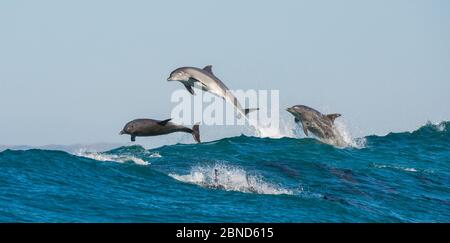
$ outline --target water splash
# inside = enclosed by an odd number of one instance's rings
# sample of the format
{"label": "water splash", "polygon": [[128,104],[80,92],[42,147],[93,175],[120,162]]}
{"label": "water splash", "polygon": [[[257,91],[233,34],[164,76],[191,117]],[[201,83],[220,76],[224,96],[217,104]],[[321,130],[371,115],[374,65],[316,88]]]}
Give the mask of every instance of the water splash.
{"label": "water splash", "polygon": [[257,129],[258,133],[256,134],[258,137],[265,138],[273,138],[278,139],[287,137],[288,138],[294,138],[297,136],[294,134],[294,130],[290,123],[284,123],[282,120],[280,123],[280,127],[278,128],[270,127],[266,127],[259,125]]}
{"label": "water splash", "polygon": [[[265,127],[258,125],[254,122],[250,125],[255,129],[255,136],[263,138],[301,138],[305,138],[305,135],[304,135],[300,125],[299,125],[294,122],[290,122],[294,119],[280,119],[280,124],[279,128]],[[361,149],[366,147],[366,138],[355,138],[348,129],[346,124],[341,120],[337,120],[339,121],[335,121],[335,127],[337,131],[336,139],[323,139],[317,138],[312,134],[309,135],[324,143],[332,145],[338,147],[349,147]]]}
{"label": "water splash", "polygon": [[269,194],[275,195],[284,194],[292,195],[293,191],[281,187],[276,185],[273,185],[267,182],[259,175],[252,175],[248,173],[242,168],[219,163],[212,166],[198,166],[191,168],[190,173],[185,175],[169,174],[172,178],[180,181],[197,185],[208,188],[220,189],[228,191],[237,191],[246,193]]}
{"label": "water splash", "polygon": [[440,122],[436,122],[428,121],[425,125],[425,126],[429,126],[436,130],[438,132],[442,132],[446,131],[447,127],[447,122],[444,121]]}
{"label": "water splash", "polygon": [[162,158],[161,154],[158,152],[147,152],[149,151],[146,152],[150,158]]}
{"label": "water splash", "polygon": [[275,139],[286,138],[304,138],[298,130],[298,125],[292,122],[290,118],[280,117],[279,121],[279,125],[278,127],[274,126],[264,126],[254,121],[249,122],[250,126],[254,129],[254,136],[262,138],[271,138]]}
{"label": "water splash", "polygon": [[346,123],[341,120],[336,120],[334,123],[336,129],[339,133],[345,145],[344,147],[351,147],[360,149],[366,147],[366,142],[367,142],[366,138],[355,138],[351,133],[347,127]]}

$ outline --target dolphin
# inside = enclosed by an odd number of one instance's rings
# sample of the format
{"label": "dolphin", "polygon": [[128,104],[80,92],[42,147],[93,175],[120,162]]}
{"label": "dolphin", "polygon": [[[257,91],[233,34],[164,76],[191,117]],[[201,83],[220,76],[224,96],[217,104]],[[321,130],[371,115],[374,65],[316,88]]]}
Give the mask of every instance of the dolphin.
{"label": "dolphin", "polygon": [[310,132],[320,139],[321,141],[339,146],[345,146],[346,144],[334,125],[334,120],[342,115],[340,114],[329,114],[325,115],[314,109],[303,105],[296,105],[287,109],[287,111],[294,115],[296,123],[301,123],[304,132],[306,136],[310,136],[308,132]]}
{"label": "dolphin", "polygon": [[240,113],[237,114],[240,119],[242,113],[246,116],[250,112],[257,110],[260,108],[247,109],[243,109],[241,105],[238,101],[236,97],[232,94],[226,85],[217,77],[213,74],[212,69],[212,65],[208,65],[202,69],[194,67],[184,67],[178,68],[172,71],[167,81],[177,81],[181,82],[192,95],[196,95],[195,94],[193,87],[213,94],[222,98],[227,102],[235,106]]}
{"label": "dolphin", "polygon": [[121,135],[126,134],[131,135],[131,141],[135,142],[137,137],[155,136],[168,134],[176,132],[183,132],[192,134],[196,142],[200,143],[199,125],[195,124],[192,129],[179,125],[170,122],[171,119],[167,119],[162,121],[150,119],[137,119],[127,123],[123,129],[119,134]]}

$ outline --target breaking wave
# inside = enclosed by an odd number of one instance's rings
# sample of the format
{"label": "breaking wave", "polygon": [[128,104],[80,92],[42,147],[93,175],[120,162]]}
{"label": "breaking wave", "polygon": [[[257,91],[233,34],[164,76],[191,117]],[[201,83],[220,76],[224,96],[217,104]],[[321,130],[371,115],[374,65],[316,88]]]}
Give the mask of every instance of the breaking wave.
{"label": "breaking wave", "polygon": [[242,168],[219,163],[212,166],[196,166],[191,169],[189,174],[184,175],[172,174],[168,174],[173,178],[180,181],[197,185],[208,188],[216,189],[220,189],[228,191],[237,191],[246,193],[269,194],[275,195],[284,194],[292,195],[293,191],[285,189],[280,186],[266,182],[262,176],[248,173],[247,171]]}
{"label": "breaking wave", "polygon": [[133,156],[125,155],[119,155],[102,153],[94,152],[83,151],[75,154],[75,155],[99,161],[109,161],[121,163],[130,162],[132,162],[139,165],[149,165],[150,163],[139,158]]}

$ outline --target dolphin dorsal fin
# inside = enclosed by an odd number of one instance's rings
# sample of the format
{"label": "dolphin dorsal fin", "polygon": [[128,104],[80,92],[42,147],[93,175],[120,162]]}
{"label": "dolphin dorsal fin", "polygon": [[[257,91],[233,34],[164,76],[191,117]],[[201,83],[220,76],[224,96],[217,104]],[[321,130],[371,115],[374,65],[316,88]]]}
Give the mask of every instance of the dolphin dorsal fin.
{"label": "dolphin dorsal fin", "polygon": [[172,118],[168,119],[158,122],[159,125],[164,126],[171,120],[173,119],[170,119]]}
{"label": "dolphin dorsal fin", "polygon": [[334,114],[327,114],[326,117],[328,117],[333,123],[335,119],[341,116],[341,114],[336,113]]}
{"label": "dolphin dorsal fin", "polygon": [[203,70],[208,72],[213,75],[214,75],[212,71],[212,65],[208,65],[204,67]]}

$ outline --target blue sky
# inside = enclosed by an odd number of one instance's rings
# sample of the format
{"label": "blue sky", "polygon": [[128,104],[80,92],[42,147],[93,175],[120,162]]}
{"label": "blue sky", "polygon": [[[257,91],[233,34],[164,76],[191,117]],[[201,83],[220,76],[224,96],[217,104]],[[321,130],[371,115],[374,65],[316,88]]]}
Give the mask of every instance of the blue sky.
{"label": "blue sky", "polygon": [[[296,104],[308,105],[323,111],[341,113],[352,132],[362,134],[384,134],[390,131],[414,130],[428,120],[435,121],[450,120],[450,2],[445,0],[416,1],[412,0],[376,1],[128,1],[15,1],[5,0],[0,2],[0,144],[29,144],[34,145],[109,142],[126,142],[129,138],[117,135],[125,122],[138,117],[167,118],[174,104],[169,101],[173,90],[182,88],[181,84],[165,82],[168,75],[175,67],[213,65],[215,73],[232,89],[279,89],[282,108]],[[227,135],[227,128],[223,128],[220,135]]]}

